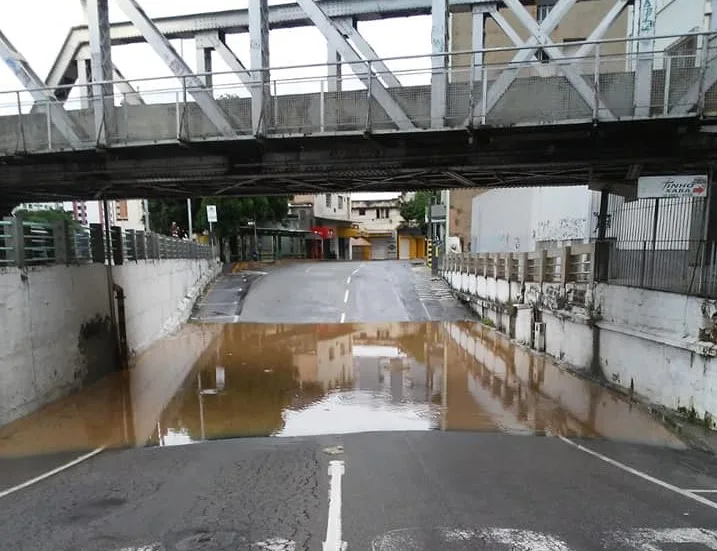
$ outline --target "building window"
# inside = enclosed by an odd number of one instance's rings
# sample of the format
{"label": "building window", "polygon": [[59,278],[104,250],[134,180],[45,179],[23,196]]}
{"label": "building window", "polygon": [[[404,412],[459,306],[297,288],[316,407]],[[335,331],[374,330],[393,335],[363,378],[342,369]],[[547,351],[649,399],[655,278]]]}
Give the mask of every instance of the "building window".
{"label": "building window", "polygon": [[329,359],[330,361],[334,360],[335,356],[335,350],[333,346],[332,345],[329,349],[329,355],[328,353]]}
{"label": "building window", "polygon": [[121,200],[117,202],[117,220],[128,220],[128,206],[126,200]]}
{"label": "building window", "polygon": [[376,219],[385,219],[389,218],[390,210],[389,208],[377,208],[376,211]]}
{"label": "building window", "polygon": [[554,5],[554,2],[539,2],[537,7],[536,18],[537,22],[540,24],[545,20],[552,9]]}
{"label": "building window", "polygon": [[332,199],[331,194],[325,194],[325,204],[327,208],[331,208],[332,203]]}
{"label": "building window", "polygon": [[343,203],[344,199],[343,196],[338,195],[338,209],[341,210],[343,209]]}
{"label": "building window", "polygon": [[366,212],[366,209],[364,208],[359,208],[358,211],[358,215],[361,216],[365,216]]}

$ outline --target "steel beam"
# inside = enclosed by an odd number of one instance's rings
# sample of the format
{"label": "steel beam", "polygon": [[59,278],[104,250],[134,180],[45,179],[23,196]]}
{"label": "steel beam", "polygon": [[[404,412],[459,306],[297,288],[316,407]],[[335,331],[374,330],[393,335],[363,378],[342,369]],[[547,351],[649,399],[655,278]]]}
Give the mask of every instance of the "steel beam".
{"label": "steel beam", "polygon": [[372,95],[382,107],[394,123],[402,130],[414,130],[415,126],[402,108],[389,93],[382,83],[374,78],[365,63],[344,37],[341,32],[314,0],[298,0],[299,4],[327,40],[341,55],[343,59],[350,63],[350,67],[356,75],[371,91]]}
{"label": "steel beam", "polygon": [[248,90],[252,92],[252,77],[251,73],[222,39],[218,33],[212,33],[207,35],[208,43],[211,43],[214,49],[223,61],[227,64],[231,71],[235,73]]}
{"label": "steel beam", "polygon": [[111,55],[110,24],[107,0],[80,0],[88,22],[89,35],[92,90],[92,100],[95,138],[98,145],[105,146],[111,143],[116,131],[114,103],[113,70]]}
{"label": "steel beam", "polygon": [[[528,45],[524,42],[520,36],[505,18],[505,17],[497,11],[491,14],[492,19],[496,22],[501,29],[516,47],[528,47]],[[538,65],[534,67],[539,76],[544,77],[549,75],[542,65]],[[533,59],[538,60],[534,53]]]}
{"label": "steel beam", "polygon": [[483,72],[482,67],[484,63],[484,54],[480,51],[486,48],[485,39],[485,28],[487,16],[498,13],[496,4],[488,4],[486,5],[477,5],[472,7],[472,31],[471,48],[474,53],[472,61],[472,72],[474,80],[481,80]]}
{"label": "steel beam", "polygon": [[[524,44],[525,48],[517,52],[511,62],[515,67],[505,69],[489,89],[487,101],[487,111],[490,112],[505,93],[517,77],[522,65],[532,58],[533,58],[540,44],[536,36],[531,36]],[[562,18],[578,0],[558,0],[544,21],[540,25],[541,30],[547,35],[553,32]]]}
{"label": "steel beam", "polygon": [[[594,105],[597,97],[599,111],[605,117],[611,119],[615,118],[599,96],[595,89],[588,85],[581,75],[574,70],[570,64],[571,60],[566,60],[561,48],[554,44],[549,34],[544,31],[527,10],[518,0],[504,0],[521,22],[544,47],[545,53],[553,60],[558,62],[557,64],[573,87],[589,106]],[[553,8],[557,9],[558,5]]]}
{"label": "steel beam", "polygon": [[382,79],[387,87],[392,87],[399,88],[403,85],[399,81],[386,65],[379,57],[377,53],[366,39],[361,34],[355,26],[355,21],[348,19],[341,19],[336,22],[339,30],[343,32],[344,36],[350,40],[361,55],[367,60],[371,60],[374,72]]}
{"label": "steel beam", "polygon": [[195,76],[185,62],[173,47],[169,41],[145,13],[135,0],[115,0],[117,4],[138,29],[155,51],[163,60],[171,70],[180,80],[195,100],[197,104],[209,119],[217,128],[224,137],[235,137],[236,133],[230,120],[214,99],[211,93],[204,86],[200,79]]}
{"label": "steel beam", "polygon": [[267,122],[271,120],[270,83],[270,70],[268,0],[249,0],[250,65],[252,77],[251,95],[252,99],[252,127],[254,135],[264,135],[268,126]]}
{"label": "steel beam", "polygon": [[[341,57],[338,51],[327,41],[327,67],[328,91],[334,93],[340,91],[342,88],[342,72]],[[349,19],[345,22],[352,27],[354,23],[352,19]],[[335,20],[338,26],[343,20]]]}
{"label": "steel beam", "polygon": [[[319,5],[329,18],[351,17],[357,21],[369,21],[397,17],[405,17],[431,14],[431,0],[320,0]],[[192,38],[198,33],[204,31],[221,31],[227,33],[247,33],[249,26],[248,9],[236,10],[157,18],[155,24],[160,32],[169,39]],[[76,76],[73,63],[80,49],[89,41],[87,26],[77,26],[70,31],[46,79],[48,86],[54,87],[75,82]],[[297,3],[269,6],[269,24],[271,29],[290,28],[313,25],[311,21]],[[144,42],[144,37],[131,22],[112,23],[110,32],[112,45],[119,45]],[[448,0],[452,11],[469,11],[472,5],[486,3],[488,0]],[[61,100],[69,92],[69,88],[55,90],[55,96]]]}
{"label": "steel beam", "polygon": [[[81,109],[90,109],[90,99],[92,95],[91,84],[91,63],[89,58],[80,58],[76,60],[77,72],[78,77],[77,82]],[[38,106],[36,103],[34,107]]]}
{"label": "steel beam", "polygon": [[113,66],[113,80],[116,80],[115,85],[120,93],[122,94],[123,102],[129,105],[144,105],[145,103],[139,92],[137,92],[131,84],[126,79],[122,72],[115,66]]}
{"label": "steel beam", "polygon": [[73,146],[81,145],[80,133],[63,107],[49,90],[43,89],[44,83],[34,71],[26,60],[14,47],[4,34],[0,31],[0,56],[16,76],[24,88],[29,89],[32,97],[36,103],[41,105],[50,112],[51,121],[63,137]]}
{"label": "steel beam", "polygon": [[214,47],[211,41],[211,37],[207,37],[205,32],[195,36],[196,58],[196,70],[199,78],[208,89],[213,88],[212,67],[212,51]]}
{"label": "steel beam", "polygon": [[655,46],[656,0],[636,0],[635,9],[637,25],[636,34],[640,39],[637,43],[637,61],[634,76],[634,115],[640,117],[646,117],[650,115],[652,91],[652,78]]}
{"label": "steel beam", "polygon": [[447,108],[448,74],[448,55],[444,55],[449,49],[449,23],[448,0],[432,0],[432,24],[431,37],[432,51],[431,64],[432,68],[431,81],[430,124],[431,128],[444,128]]}

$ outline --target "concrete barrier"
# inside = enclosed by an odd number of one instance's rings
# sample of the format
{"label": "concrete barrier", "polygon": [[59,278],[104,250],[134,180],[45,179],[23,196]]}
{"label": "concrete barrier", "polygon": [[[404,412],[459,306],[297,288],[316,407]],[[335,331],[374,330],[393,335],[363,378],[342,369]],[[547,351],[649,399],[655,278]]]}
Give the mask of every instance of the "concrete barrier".
{"label": "concrete barrier", "polygon": [[[98,264],[71,266],[57,265],[27,269],[5,268],[0,270],[0,401],[0,425],[5,424],[69,393],[83,385],[97,380],[116,370],[118,366],[113,340],[110,316],[110,296],[108,291],[105,266]],[[157,339],[177,328],[189,315],[192,304],[201,291],[219,272],[221,266],[213,260],[162,260],[131,263],[113,268],[115,282],[124,288],[128,346],[131,352],[141,352]]]}

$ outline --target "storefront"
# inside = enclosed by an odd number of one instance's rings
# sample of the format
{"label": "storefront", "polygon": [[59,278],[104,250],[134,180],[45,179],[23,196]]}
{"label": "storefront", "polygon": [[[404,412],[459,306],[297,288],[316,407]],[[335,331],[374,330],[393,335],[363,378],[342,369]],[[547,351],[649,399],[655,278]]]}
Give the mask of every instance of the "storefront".
{"label": "storefront", "polygon": [[311,233],[319,238],[318,242],[312,241],[312,256],[309,258],[322,259],[335,259],[337,254],[336,232],[334,228],[326,226],[313,226],[311,229]]}

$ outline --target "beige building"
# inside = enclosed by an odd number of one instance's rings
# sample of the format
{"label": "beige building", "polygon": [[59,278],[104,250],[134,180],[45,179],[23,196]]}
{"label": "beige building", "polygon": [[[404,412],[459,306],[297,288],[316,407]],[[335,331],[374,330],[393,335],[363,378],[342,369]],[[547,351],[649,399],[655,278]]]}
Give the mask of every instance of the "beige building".
{"label": "beige building", "polygon": [[[551,34],[552,41],[563,46],[563,54],[569,57],[574,51],[570,43],[586,40],[603,19],[616,4],[617,0],[579,0],[565,15]],[[459,237],[463,251],[470,251],[471,237],[472,203],[474,197],[486,191],[477,187],[450,190],[448,202],[448,235]],[[460,13],[453,16],[451,22],[451,51],[473,51],[473,41],[474,15],[470,13]],[[484,17],[484,32],[485,48],[513,48],[514,42],[488,12]],[[626,43],[613,43],[601,46],[601,58],[612,56],[612,61],[603,63],[604,70],[624,70]],[[489,82],[496,78],[515,54],[516,50],[510,51],[492,52],[484,57]],[[629,32],[630,10],[624,9],[603,34],[604,39],[628,37]],[[470,55],[460,55],[452,59],[451,80],[457,82],[469,80],[471,76]],[[538,23],[543,22],[557,0],[522,0],[525,7]],[[506,6],[498,10],[498,17],[504,19],[523,42],[532,35]],[[582,72],[593,72],[594,64],[575,65]],[[519,76],[532,76],[535,71],[526,67]],[[477,79],[482,76],[479,68],[474,73]],[[552,69],[541,67],[544,73]]]}
{"label": "beige building", "polygon": [[350,194],[298,194],[293,197],[291,204],[294,209],[304,208],[310,210],[312,219],[311,230],[320,240],[316,243],[312,243],[309,252],[310,258],[339,259],[351,259],[350,237],[346,232],[351,229],[351,199]]}
{"label": "beige building", "polygon": [[394,259],[398,258],[397,239],[397,231],[403,220],[400,214],[400,201],[401,195],[397,193],[378,193],[364,194],[358,193],[353,195],[351,205],[351,219],[354,226],[358,228],[359,234],[370,243],[368,254],[370,259],[375,260]]}

